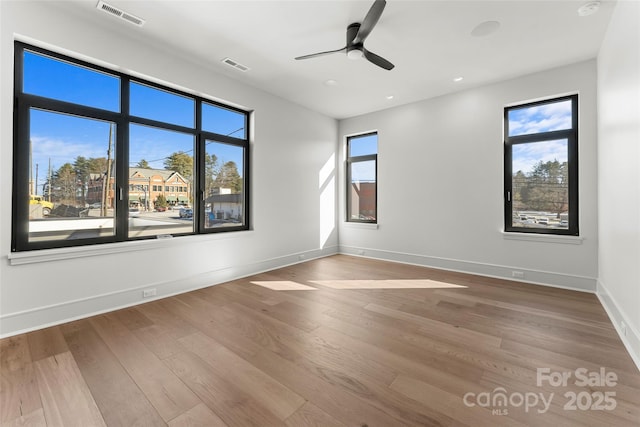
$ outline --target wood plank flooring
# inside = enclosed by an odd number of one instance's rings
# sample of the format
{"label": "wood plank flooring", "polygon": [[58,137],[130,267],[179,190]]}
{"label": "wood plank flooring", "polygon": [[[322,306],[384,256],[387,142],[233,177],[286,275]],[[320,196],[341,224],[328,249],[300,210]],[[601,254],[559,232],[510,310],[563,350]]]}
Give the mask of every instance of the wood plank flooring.
{"label": "wood plank flooring", "polygon": [[[308,262],[122,310],[0,340],[0,427],[13,426],[229,426],[345,427],[444,426],[640,426],[640,376],[595,295],[340,255]],[[565,375],[566,382],[554,382]]]}

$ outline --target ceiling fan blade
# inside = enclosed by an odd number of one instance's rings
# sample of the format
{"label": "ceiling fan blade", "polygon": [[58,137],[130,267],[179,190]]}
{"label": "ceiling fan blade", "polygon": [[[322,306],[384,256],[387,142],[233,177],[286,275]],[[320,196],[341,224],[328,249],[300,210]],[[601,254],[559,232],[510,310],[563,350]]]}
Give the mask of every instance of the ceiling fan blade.
{"label": "ceiling fan blade", "polygon": [[386,0],[375,0],[374,4],[373,4],[365,17],[355,38],[352,43],[363,43],[378,21],[386,5]]}
{"label": "ceiling fan blade", "polygon": [[321,52],[316,53],[297,57],[296,56],[295,60],[300,60],[313,58],[321,56],[329,55],[330,54],[342,52],[346,52],[346,47],[336,50]]}
{"label": "ceiling fan blade", "polygon": [[363,48],[363,53],[366,59],[373,63],[374,64],[384,69],[389,70],[393,69],[395,65],[385,59]]}

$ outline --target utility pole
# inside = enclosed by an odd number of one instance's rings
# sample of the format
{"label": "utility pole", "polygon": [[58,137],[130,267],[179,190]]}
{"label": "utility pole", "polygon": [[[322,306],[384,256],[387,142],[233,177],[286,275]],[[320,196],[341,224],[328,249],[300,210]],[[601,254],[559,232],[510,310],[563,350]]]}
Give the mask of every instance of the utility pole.
{"label": "utility pole", "polygon": [[34,194],[33,170],[32,149],[32,144],[30,140],[29,147],[29,195]]}
{"label": "utility pole", "polygon": [[51,202],[52,184],[52,173],[51,158],[49,158],[48,178],[48,186],[47,197],[47,201]]}
{"label": "utility pole", "polygon": [[109,134],[107,156],[107,161],[106,182],[104,186],[103,195],[102,212],[102,216],[107,216],[107,203],[109,200],[110,182],[111,178],[112,158],[112,134],[113,124],[110,124],[109,130]]}
{"label": "utility pole", "polygon": [[35,189],[34,194],[37,195],[38,193],[38,175],[39,165],[40,164],[36,163],[36,170],[35,185]]}

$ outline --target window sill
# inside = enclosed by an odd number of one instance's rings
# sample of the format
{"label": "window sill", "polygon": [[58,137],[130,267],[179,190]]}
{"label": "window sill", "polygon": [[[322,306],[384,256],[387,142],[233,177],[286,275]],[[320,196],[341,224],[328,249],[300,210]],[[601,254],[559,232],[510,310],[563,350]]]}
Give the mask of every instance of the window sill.
{"label": "window sill", "polygon": [[502,231],[503,238],[506,240],[531,241],[535,242],[552,243],[564,244],[581,245],[584,239],[583,237],[577,236],[554,235],[548,234],[521,233],[513,232],[506,232]]}
{"label": "window sill", "polygon": [[[61,248],[8,253],[8,258],[10,265],[21,265],[72,259],[130,252],[180,246],[193,244],[195,239],[201,242],[204,240],[222,240],[236,237],[239,235],[234,232],[227,232],[223,233],[216,233],[187,236],[165,237],[154,239],[90,245]],[[251,230],[241,230],[244,232]]]}
{"label": "window sill", "polygon": [[345,227],[350,228],[368,229],[375,230],[379,228],[377,223],[372,223],[354,222],[350,222],[346,221],[343,223]]}

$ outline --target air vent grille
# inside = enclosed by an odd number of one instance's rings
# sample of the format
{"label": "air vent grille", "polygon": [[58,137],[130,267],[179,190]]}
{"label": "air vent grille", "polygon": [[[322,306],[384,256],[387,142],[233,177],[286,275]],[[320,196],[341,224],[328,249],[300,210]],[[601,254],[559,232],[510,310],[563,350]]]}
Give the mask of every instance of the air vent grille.
{"label": "air vent grille", "polygon": [[250,70],[250,68],[235,61],[229,58],[223,58],[222,62],[227,65],[243,72],[246,72]]}
{"label": "air vent grille", "polygon": [[102,1],[99,1],[96,7],[100,10],[104,12],[117,17],[123,20],[140,27],[145,24],[145,20],[128,13],[114,6],[108,4]]}

